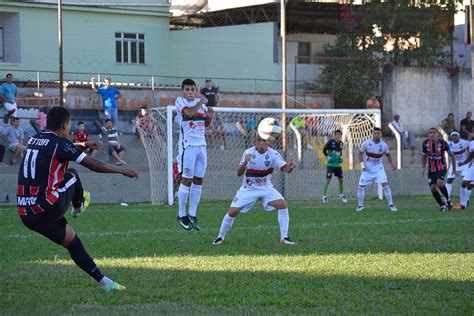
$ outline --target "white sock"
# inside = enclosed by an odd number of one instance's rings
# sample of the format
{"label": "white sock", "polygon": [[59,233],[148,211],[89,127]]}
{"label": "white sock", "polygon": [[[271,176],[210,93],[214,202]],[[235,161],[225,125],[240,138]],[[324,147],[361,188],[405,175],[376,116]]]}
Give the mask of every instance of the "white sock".
{"label": "white sock", "polygon": [[218,238],[219,237],[223,239],[225,238],[225,236],[232,226],[235,218],[235,217],[228,216],[227,212],[223,219],[220,229]]}
{"label": "white sock", "polygon": [[193,183],[190,189],[189,198],[189,215],[195,217],[197,212],[197,208],[200,201],[201,196],[202,192],[202,185],[197,185]]}
{"label": "white sock", "polygon": [[364,205],[364,201],[365,189],[363,186],[359,186],[358,189],[357,193],[358,201],[358,206],[362,206]]}
{"label": "white sock", "polygon": [[464,202],[463,200],[461,203],[462,205],[466,207],[468,203],[470,198],[471,190],[469,188],[465,188]]}
{"label": "white sock", "polygon": [[467,188],[463,188],[461,185],[460,190],[460,204],[464,206],[465,206],[465,200],[467,192]]}
{"label": "white sock", "polygon": [[445,185],[448,192],[448,194],[451,198],[452,187],[452,184],[450,183],[446,183]]}
{"label": "white sock", "polygon": [[99,282],[102,287],[105,287],[110,284],[114,283],[114,281],[107,277],[105,275]]}
{"label": "white sock", "polygon": [[286,238],[288,237],[289,219],[289,215],[288,208],[284,209],[278,210],[278,222],[280,227],[280,231],[281,239]]}
{"label": "white sock", "polygon": [[387,184],[384,188],[383,186],[383,191],[387,199],[387,201],[389,205],[393,205],[392,195],[390,187]]}
{"label": "white sock", "polygon": [[178,191],[179,212],[179,217],[187,216],[186,215],[186,205],[190,189],[190,187],[183,185],[185,184],[180,184]]}

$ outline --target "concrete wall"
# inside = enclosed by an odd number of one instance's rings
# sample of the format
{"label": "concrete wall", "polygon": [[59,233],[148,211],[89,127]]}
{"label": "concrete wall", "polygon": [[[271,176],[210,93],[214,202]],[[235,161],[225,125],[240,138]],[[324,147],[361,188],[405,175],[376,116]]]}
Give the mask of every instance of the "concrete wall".
{"label": "concrete wall", "polygon": [[3,28],[4,37],[3,48],[4,58],[4,62],[9,63],[20,63],[21,60],[20,27],[19,13],[12,13],[0,12],[0,28]]}
{"label": "concrete wall", "polygon": [[397,67],[391,71],[385,71],[383,79],[383,121],[390,122],[395,114],[399,114],[401,123],[407,128],[418,135],[425,135],[428,128],[438,125],[450,112],[454,113],[457,124],[465,117],[465,112],[473,110],[473,94],[472,77],[471,72],[463,71],[456,74],[451,74],[443,69],[429,69],[401,67]]}

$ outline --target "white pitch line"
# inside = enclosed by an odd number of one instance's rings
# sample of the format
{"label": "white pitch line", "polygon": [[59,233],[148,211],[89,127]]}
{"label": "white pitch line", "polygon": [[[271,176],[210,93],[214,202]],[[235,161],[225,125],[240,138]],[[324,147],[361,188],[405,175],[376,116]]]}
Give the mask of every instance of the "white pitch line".
{"label": "white pitch line", "polygon": [[[308,228],[314,227],[319,228],[347,226],[358,226],[379,225],[402,224],[449,221],[473,221],[474,217],[460,217],[456,218],[437,218],[415,219],[385,221],[357,222],[333,223],[321,223],[305,224],[299,225],[299,227]],[[125,236],[162,233],[173,233],[179,230],[179,226],[175,229],[166,229],[144,230],[113,231],[105,232],[78,232],[78,236],[90,237]],[[245,231],[262,230],[266,230],[278,228],[278,226],[273,225],[269,226],[256,225],[258,226],[246,227],[235,227],[234,230]],[[0,238],[15,239],[20,239],[36,237],[38,235],[32,234],[15,234],[11,235],[0,235]],[[205,229],[206,232],[208,229]]]}

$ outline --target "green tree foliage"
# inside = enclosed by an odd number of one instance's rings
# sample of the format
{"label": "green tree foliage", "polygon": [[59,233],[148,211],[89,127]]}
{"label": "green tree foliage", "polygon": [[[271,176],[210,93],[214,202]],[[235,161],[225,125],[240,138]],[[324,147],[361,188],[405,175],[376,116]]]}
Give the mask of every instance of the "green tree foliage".
{"label": "green tree foliage", "polygon": [[342,7],[338,36],[334,45],[326,45],[322,59],[326,63],[318,81],[310,85],[313,90],[323,93],[334,94],[337,107],[361,107],[365,102],[367,96],[376,92],[381,78],[381,72],[382,66],[401,66],[436,67],[447,65],[450,61],[450,47],[453,39],[452,34],[453,20],[457,3],[463,3],[458,0],[439,1],[427,0],[411,1],[407,0],[385,1],[376,0],[362,5],[347,5]]}

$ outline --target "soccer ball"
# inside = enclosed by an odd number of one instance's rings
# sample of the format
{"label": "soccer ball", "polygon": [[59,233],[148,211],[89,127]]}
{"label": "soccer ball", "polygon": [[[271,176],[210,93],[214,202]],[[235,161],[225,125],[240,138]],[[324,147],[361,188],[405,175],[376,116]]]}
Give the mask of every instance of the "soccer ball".
{"label": "soccer ball", "polygon": [[280,125],[280,122],[275,118],[267,117],[269,118],[265,118],[259,123],[257,131],[261,139],[272,141],[276,140],[281,134],[282,133],[282,129]]}

